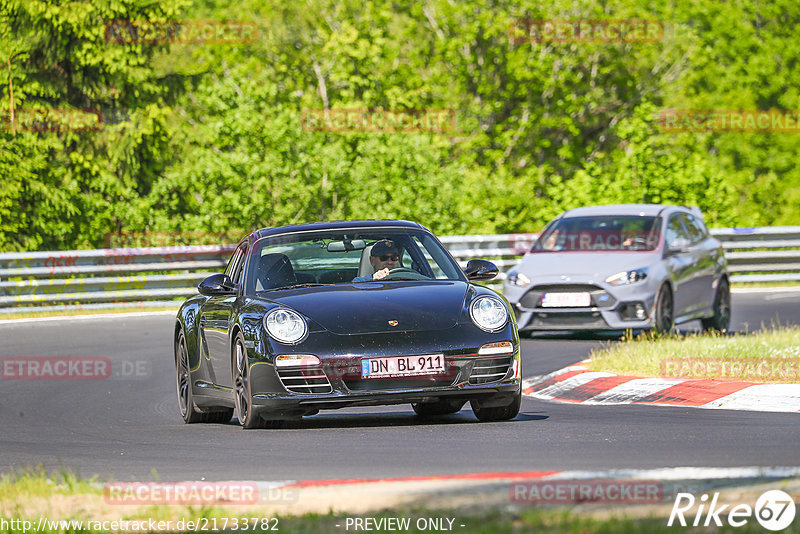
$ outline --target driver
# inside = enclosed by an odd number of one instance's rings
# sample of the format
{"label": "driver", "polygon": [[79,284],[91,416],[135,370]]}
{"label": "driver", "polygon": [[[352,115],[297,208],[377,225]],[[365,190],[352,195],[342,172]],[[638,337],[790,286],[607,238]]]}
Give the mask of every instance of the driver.
{"label": "driver", "polygon": [[363,282],[371,280],[379,280],[384,278],[388,275],[390,270],[399,267],[399,250],[393,241],[384,239],[375,243],[372,248],[370,254],[370,262],[375,272],[371,275],[353,278],[353,282]]}

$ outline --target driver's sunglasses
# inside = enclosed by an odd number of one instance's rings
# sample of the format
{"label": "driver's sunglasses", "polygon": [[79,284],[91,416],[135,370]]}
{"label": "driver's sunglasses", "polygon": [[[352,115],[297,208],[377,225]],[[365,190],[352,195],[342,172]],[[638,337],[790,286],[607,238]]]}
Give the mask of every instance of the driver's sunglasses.
{"label": "driver's sunglasses", "polygon": [[391,260],[392,261],[398,261],[400,257],[396,254],[392,254],[390,255],[385,255],[379,256],[379,259],[384,262]]}

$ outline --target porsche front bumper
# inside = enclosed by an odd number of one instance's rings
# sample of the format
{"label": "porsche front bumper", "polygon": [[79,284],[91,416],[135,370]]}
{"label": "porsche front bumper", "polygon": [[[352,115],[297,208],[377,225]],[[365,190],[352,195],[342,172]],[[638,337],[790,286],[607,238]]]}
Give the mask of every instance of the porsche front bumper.
{"label": "porsche front bumper", "polygon": [[[428,336],[392,335],[377,335],[367,339],[357,337],[353,339],[318,339],[302,348],[304,353],[319,357],[320,365],[301,367],[276,367],[274,354],[264,358],[251,358],[250,375],[253,409],[266,418],[295,417],[310,414],[322,409],[335,409],[351,406],[385,405],[435,401],[445,398],[461,400],[481,399],[482,404],[489,406],[496,402],[498,406],[506,405],[520,391],[521,379],[520,348],[515,328],[509,340],[512,330],[491,334],[483,332],[474,336],[474,345],[465,339],[469,346],[454,348],[452,343],[443,342],[440,332]],[[420,356],[440,353],[444,358],[445,370],[437,374],[386,378],[362,378],[362,359],[401,356]],[[481,347],[492,342],[507,342],[511,347],[507,352],[498,354],[481,354]],[[337,340],[345,345],[335,345]]]}

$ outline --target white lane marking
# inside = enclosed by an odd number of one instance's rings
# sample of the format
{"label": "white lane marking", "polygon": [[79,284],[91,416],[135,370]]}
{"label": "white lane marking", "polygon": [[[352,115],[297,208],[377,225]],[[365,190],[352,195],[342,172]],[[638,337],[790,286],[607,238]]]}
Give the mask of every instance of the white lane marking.
{"label": "white lane marking", "polygon": [[13,325],[25,323],[30,323],[48,321],[93,320],[100,319],[127,318],[166,315],[177,316],[177,307],[174,311],[168,310],[164,311],[142,312],[121,313],[109,314],[94,314],[67,316],[62,316],[31,318],[9,319],[0,319],[0,326],[5,325]]}
{"label": "white lane marking", "polygon": [[797,299],[798,297],[796,293],[788,293],[772,294],[764,298],[764,300],[769,301],[787,299]]}
{"label": "white lane marking", "polygon": [[602,479],[606,478],[615,479],[674,480],[694,480],[740,478],[779,478],[800,476],[800,467],[778,466],[776,467],[751,467],[715,468],[681,467],[645,469],[617,469],[598,471],[565,471],[544,477],[548,479]]}
{"label": "white lane marking", "polygon": [[[698,467],[681,466],[677,467],[642,469],[574,470],[558,471],[540,478],[544,480],[561,479],[576,480],[605,479],[659,480],[670,481],[693,480],[775,478],[788,478],[800,476],[800,467],[792,466],[776,466],[764,467],[754,466],[732,467]],[[301,491],[307,489],[316,490],[328,487],[347,485],[401,484],[406,483],[444,482],[456,480],[474,481],[479,483],[489,480],[509,480],[509,471],[496,473],[481,473],[487,475],[497,475],[475,478],[476,473],[467,473],[447,475],[444,481],[441,475],[416,476],[382,479],[353,479],[331,480],[325,485],[303,485],[308,482],[314,482],[318,479],[265,481],[242,480],[212,483],[219,484],[256,484],[260,490],[276,489],[289,486]],[[93,482],[89,484],[99,489],[104,487],[103,483]]]}
{"label": "white lane marking", "polygon": [[614,376],[612,373],[598,372],[585,372],[571,377],[538,391],[532,392],[527,395],[542,399],[551,399],[555,397],[560,397],[567,392],[591,381],[598,378]]}
{"label": "white lane marking", "polygon": [[642,400],[647,397],[680,383],[684,382],[684,379],[641,378],[632,380],[616,386],[584,402],[583,404],[614,405],[617,404],[627,404]]}
{"label": "white lane marking", "polygon": [[741,410],[775,412],[800,412],[800,384],[763,384],[748,387],[739,391],[712,401],[702,406],[704,408],[733,409]]}
{"label": "white lane marking", "polygon": [[750,293],[796,293],[800,292],[800,286],[788,286],[786,287],[756,288],[751,288],[747,287],[741,288],[733,287],[731,290],[732,293],[743,293],[741,294]]}

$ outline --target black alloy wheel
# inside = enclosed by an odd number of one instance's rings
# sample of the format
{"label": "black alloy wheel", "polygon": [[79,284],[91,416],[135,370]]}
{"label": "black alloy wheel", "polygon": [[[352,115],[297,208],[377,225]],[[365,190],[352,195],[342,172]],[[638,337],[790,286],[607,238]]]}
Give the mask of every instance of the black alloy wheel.
{"label": "black alloy wheel", "polygon": [[277,428],[283,425],[283,421],[269,421],[264,419],[252,410],[252,394],[250,386],[250,368],[247,352],[242,334],[238,331],[232,350],[232,365],[236,415],[240,425],[245,429]]}

